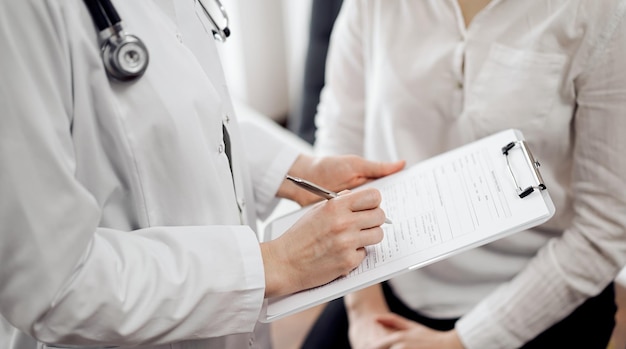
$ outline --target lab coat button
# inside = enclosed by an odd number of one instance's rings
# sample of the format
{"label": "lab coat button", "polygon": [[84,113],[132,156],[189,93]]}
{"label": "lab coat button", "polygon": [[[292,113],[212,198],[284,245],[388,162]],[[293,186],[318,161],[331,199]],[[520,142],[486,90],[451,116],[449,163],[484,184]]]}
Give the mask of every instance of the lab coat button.
{"label": "lab coat button", "polygon": [[228,114],[225,114],[223,118],[223,120],[227,125],[230,121],[230,118]]}
{"label": "lab coat button", "polygon": [[249,346],[252,347],[254,343],[254,341],[251,337],[249,340]]}
{"label": "lab coat button", "polygon": [[177,38],[180,43],[183,43],[183,37],[181,33],[177,32],[176,35]]}
{"label": "lab coat button", "polygon": [[220,143],[218,147],[218,151],[221,155],[222,152],[223,154],[225,150],[225,146],[222,142],[221,145]]}

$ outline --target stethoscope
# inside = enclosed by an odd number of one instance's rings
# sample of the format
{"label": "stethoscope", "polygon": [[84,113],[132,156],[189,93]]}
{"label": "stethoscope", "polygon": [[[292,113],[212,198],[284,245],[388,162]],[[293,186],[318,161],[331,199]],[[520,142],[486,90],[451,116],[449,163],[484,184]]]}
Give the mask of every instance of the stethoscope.
{"label": "stethoscope", "polygon": [[[84,1],[99,32],[99,39],[101,43],[101,55],[103,63],[109,77],[121,81],[130,81],[141,77],[146,70],[149,62],[149,54],[147,48],[141,39],[124,31],[121,19],[111,0],[84,0]],[[216,40],[223,42],[231,35],[228,26],[228,16],[220,0],[214,0],[224,19],[224,26],[220,26],[204,5],[204,0],[197,0],[206,16],[213,27],[212,32]]]}

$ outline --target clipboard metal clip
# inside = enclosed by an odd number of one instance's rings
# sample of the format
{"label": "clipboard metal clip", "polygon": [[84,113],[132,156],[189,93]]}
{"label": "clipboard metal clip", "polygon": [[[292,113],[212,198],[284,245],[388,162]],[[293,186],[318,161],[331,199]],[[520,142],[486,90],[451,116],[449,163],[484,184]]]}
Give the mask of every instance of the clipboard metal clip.
{"label": "clipboard metal clip", "polygon": [[[522,141],[514,141],[507,144],[506,146],[502,147],[502,152],[505,157],[507,167],[515,185],[517,193],[520,198],[524,198],[536,190],[545,190],[546,188],[542,177],[539,171],[540,163],[535,160],[525,141],[521,140]],[[525,159],[532,171],[534,179],[537,184],[523,188],[519,185],[511,167],[508,156],[510,150],[519,145],[524,155]]]}

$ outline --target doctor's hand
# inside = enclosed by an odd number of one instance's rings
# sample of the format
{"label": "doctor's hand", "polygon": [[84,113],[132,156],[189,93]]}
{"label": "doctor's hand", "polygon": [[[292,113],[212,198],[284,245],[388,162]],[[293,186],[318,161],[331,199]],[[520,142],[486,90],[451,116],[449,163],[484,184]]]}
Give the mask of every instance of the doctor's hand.
{"label": "doctor's hand", "polygon": [[261,244],[261,251],[265,270],[266,290],[266,297],[280,296],[322,285],[347,274],[359,265],[366,255],[364,247],[380,242],[384,236],[380,225],[385,221],[385,215],[379,207],[381,197],[378,190],[369,188],[355,192],[343,192],[340,196],[313,206],[309,211],[279,238]]}
{"label": "doctor's hand", "polygon": [[[379,162],[369,161],[361,157],[353,155],[334,156],[324,157],[314,157],[306,155],[300,155],[289,170],[290,175],[308,180],[325,188],[337,192],[353,188],[375,179],[380,178],[399,171],[405,167],[405,161],[389,162]],[[292,200],[303,206],[319,201],[320,198],[298,187],[292,183],[285,180],[279,189],[278,196]]]}
{"label": "doctor's hand", "polygon": [[455,329],[448,331],[437,331],[393,313],[387,313],[377,317],[376,321],[393,332],[384,336],[371,344],[368,348],[372,349],[463,349],[464,347]]}

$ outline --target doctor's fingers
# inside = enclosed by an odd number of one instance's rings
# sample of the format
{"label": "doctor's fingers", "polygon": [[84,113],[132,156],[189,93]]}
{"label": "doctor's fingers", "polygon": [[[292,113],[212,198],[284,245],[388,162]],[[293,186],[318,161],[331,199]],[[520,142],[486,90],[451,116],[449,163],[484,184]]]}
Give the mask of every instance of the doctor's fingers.
{"label": "doctor's fingers", "polygon": [[369,210],[375,208],[379,206],[382,200],[381,194],[377,189],[373,188],[364,188],[366,189],[356,190],[341,195],[333,200],[341,201],[345,200],[348,201],[348,206],[351,211],[356,212],[365,210]]}
{"label": "doctor's fingers", "polygon": [[363,247],[380,243],[384,237],[384,233],[382,227],[374,227],[372,228],[365,229],[358,232],[356,238],[356,246]]}
{"label": "doctor's fingers", "polygon": [[377,227],[381,226],[385,222],[386,218],[385,212],[380,207],[376,207],[376,208],[354,212],[351,214],[351,218],[355,221],[355,226],[361,229],[365,229]]}
{"label": "doctor's fingers", "polygon": [[358,266],[366,256],[366,252],[365,247],[379,243],[383,238],[384,234],[381,227],[372,228],[348,233],[335,237],[333,244],[333,252],[343,261],[340,265],[342,270],[342,275],[345,275]]}
{"label": "doctor's fingers", "polygon": [[[351,234],[357,234],[361,231],[368,229],[380,227],[385,221],[385,215],[382,209],[378,207],[372,209],[354,212],[344,207],[335,207],[328,205],[322,213],[322,218],[326,221],[328,232],[338,238],[342,237],[349,238]],[[346,234],[349,236],[342,236]]]}
{"label": "doctor's fingers", "polygon": [[350,213],[345,217],[340,217],[334,223],[332,231],[336,234],[336,239],[344,242],[346,246],[357,247],[363,247],[379,243],[383,239],[384,235],[381,225],[384,223],[385,217],[383,210],[379,208],[369,210]]}
{"label": "doctor's fingers", "polygon": [[366,248],[362,247],[355,250],[352,250],[348,257],[344,260],[346,261],[344,269],[340,273],[340,277],[346,276],[360,265],[367,256]]}

